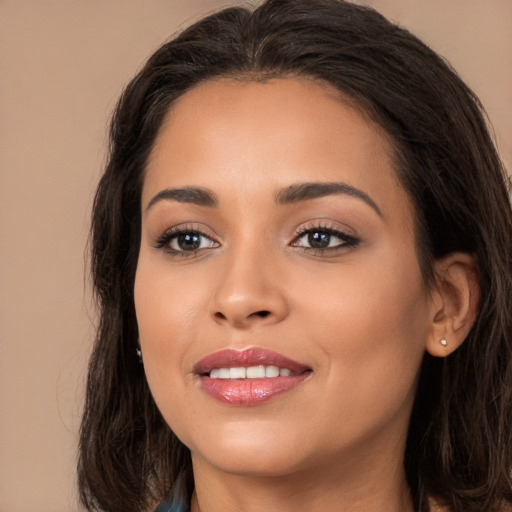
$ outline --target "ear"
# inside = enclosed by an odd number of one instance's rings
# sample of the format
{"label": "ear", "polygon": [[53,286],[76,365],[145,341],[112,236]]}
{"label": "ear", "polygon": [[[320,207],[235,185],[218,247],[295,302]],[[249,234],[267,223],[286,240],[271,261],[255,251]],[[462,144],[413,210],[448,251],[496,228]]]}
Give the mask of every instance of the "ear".
{"label": "ear", "polygon": [[480,293],[476,260],[470,255],[465,253],[453,253],[435,262],[436,283],[431,293],[432,297],[431,306],[431,323],[426,345],[427,352],[436,357],[445,357],[458,348],[463,342],[469,333],[477,316]]}

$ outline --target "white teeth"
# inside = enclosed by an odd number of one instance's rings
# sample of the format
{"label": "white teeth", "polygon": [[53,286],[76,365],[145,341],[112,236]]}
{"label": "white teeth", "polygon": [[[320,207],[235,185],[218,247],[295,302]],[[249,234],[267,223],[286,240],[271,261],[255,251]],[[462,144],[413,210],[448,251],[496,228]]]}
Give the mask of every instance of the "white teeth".
{"label": "white teeth", "polygon": [[221,368],[217,371],[219,371],[218,378],[227,379],[231,378],[230,377],[230,369],[228,368]]}
{"label": "white teeth", "polygon": [[270,365],[271,366],[257,365],[259,366],[245,367],[217,368],[213,369],[209,372],[209,377],[215,379],[245,379],[272,378],[280,376],[291,376],[296,375],[288,369]]}
{"label": "white teeth", "polygon": [[246,368],[242,367],[234,367],[229,369],[229,375],[230,379],[245,379],[246,377]]}
{"label": "white teeth", "polygon": [[265,367],[263,365],[259,365],[259,366],[248,367],[246,370],[246,377],[251,379],[254,378],[264,378],[266,375]]}
{"label": "white teeth", "polygon": [[265,376],[268,377],[275,377],[279,376],[280,372],[279,368],[276,366],[267,366],[265,370]]}

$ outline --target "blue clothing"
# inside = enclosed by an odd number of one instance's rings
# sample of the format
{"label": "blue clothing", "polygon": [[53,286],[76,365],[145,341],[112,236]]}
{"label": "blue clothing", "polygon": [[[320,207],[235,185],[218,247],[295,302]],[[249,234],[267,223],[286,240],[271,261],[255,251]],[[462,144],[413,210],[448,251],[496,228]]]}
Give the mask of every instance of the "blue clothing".
{"label": "blue clothing", "polygon": [[186,481],[187,477],[184,471],[179,474],[174,483],[173,487],[166,500],[159,505],[155,512],[189,512],[190,495],[187,490]]}
{"label": "blue clothing", "polygon": [[187,508],[184,504],[179,501],[175,499],[172,502],[168,501],[163,502],[156,510],[155,512],[188,512]]}

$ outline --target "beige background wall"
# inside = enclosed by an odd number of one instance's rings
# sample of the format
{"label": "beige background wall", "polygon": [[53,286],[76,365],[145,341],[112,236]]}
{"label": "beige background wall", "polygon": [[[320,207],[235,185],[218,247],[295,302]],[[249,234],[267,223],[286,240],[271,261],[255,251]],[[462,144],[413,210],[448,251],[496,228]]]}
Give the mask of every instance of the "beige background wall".
{"label": "beige background wall", "polygon": [[[0,0],[0,512],[58,512],[77,511],[74,476],[76,442],[86,361],[93,332],[83,261],[91,200],[104,158],[104,138],[108,116],[123,85],[154,49],[175,30],[208,11],[236,1],[200,0],[87,0]],[[366,2],[412,30],[449,59],[484,102],[496,128],[500,150],[510,170],[512,165],[512,0],[375,0]]]}

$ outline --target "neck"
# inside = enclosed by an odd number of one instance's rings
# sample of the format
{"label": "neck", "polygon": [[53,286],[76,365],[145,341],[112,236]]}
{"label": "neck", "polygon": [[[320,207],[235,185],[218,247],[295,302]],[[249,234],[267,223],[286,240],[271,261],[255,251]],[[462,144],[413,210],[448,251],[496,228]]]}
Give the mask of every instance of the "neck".
{"label": "neck", "polygon": [[191,502],[191,512],[258,512],[265,510],[284,512],[324,512],[328,510],[339,512],[379,512],[391,510],[398,512],[413,512],[413,505],[400,457],[392,466],[387,459],[386,463],[381,463],[382,458],[374,455],[370,461],[364,457],[354,463],[328,463],[318,467],[311,467],[301,471],[279,476],[233,475],[211,467],[203,460],[194,459],[194,475],[196,487]]}

